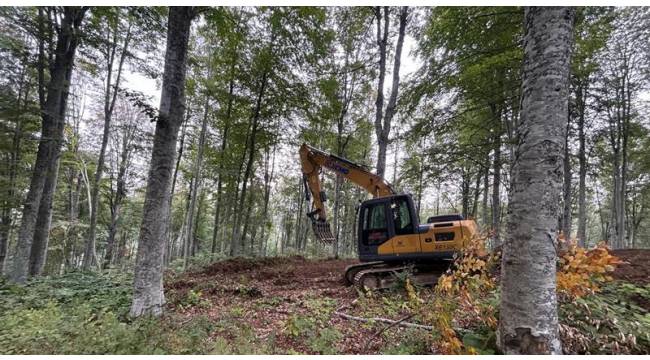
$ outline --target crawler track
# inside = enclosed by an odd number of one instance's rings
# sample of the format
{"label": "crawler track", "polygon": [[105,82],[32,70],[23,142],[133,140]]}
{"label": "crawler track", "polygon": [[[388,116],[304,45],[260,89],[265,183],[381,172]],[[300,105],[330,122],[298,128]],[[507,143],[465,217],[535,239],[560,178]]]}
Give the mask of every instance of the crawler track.
{"label": "crawler track", "polygon": [[385,289],[391,288],[401,281],[402,275],[405,271],[409,273],[409,277],[413,285],[428,286],[435,285],[438,279],[447,269],[449,265],[447,263],[435,264],[410,264],[390,265],[383,262],[368,263],[352,265],[346,268],[345,278],[347,284],[353,285],[358,289],[362,291]]}

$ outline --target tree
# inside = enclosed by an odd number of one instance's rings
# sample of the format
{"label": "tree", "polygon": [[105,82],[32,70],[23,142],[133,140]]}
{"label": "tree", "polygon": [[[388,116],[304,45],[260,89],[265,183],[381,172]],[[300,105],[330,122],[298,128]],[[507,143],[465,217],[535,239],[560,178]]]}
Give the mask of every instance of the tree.
{"label": "tree", "polygon": [[[44,256],[45,250],[40,250],[40,254],[34,254],[32,248],[34,244],[35,233],[41,229],[43,233],[48,233],[52,194],[56,184],[56,179],[58,172],[58,163],[63,137],[67,96],[77,47],[80,41],[82,21],[87,10],[85,7],[64,7],[60,26],[57,26],[58,34],[53,63],[50,68],[50,79],[45,93],[42,74],[45,70],[44,54],[41,46],[39,72],[39,96],[41,100],[42,116],[42,126],[37,155],[29,190],[25,200],[12,268],[9,275],[12,280],[19,283],[24,283],[28,276],[30,262],[35,263],[30,258],[34,255]],[[40,249],[47,249],[47,244],[36,244]],[[39,228],[36,227],[39,216],[42,220],[38,221]],[[45,263],[41,259],[36,262]],[[47,216],[47,222],[42,219]]]}
{"label": "tree", "polygon": [[376,103],[375,129],[378,145],[378,150],[376,170],[376,174],[381,177],[384,177],[386,162],[386,153],[388,145],[392,119],[396,111],[397,100],[399,88],[401,56],[408,16],[408,7],[401,7],[399,15],[399,28],[394,57],[393,76],[388,103],[384,113],[384,81],[386,72],[387,52],[388,37],[390,24],[389,7],[383,7],[383,16],[381,7],[375,7],[375,15],[377,23],[377,32],[376,30],[379,59],[379,70]]}
{"label": "tree", "polygon": [[160,107],[155,132],[142,220],[135,267],[133,300],[129,315],[136,317],[147,314],[157,316],[161,314],[164,301],[163,276],[163,260],[165,248],[167,210],[172,168],[174,164],[178,132],[182,123],[185,109],[185,82],[187,55],[190,26],[196,10],[192,7],[169,7],[166,53]]}
{"label": "tree", "polygon": [[99,23],[101,27],[98,31],[99,45],[97,46],[103,60],[102,69],[105,74],[103,101],[104,126],[100,150],[97,162],[97,168],[92,182],[90,224],[88,235],[85,246],[83,265],[83,269],[88,269],[96,262],[95,246],[97,222],[99,206],[99,188],[102,177],[112,118],[120,86],[124,64],[128,54],[132,35],[132,21],[128,9],[114,8],[99,8],[92,13],[95,19],[94,23]]}
{"label": "tree", "polygon": [[530,7],[525,10],[524,62],[523,66],[521,118],[516,130],[517,144],[512,171],[512,182],[502,263],[502,290],[498,344],[505,354],[558,354],[562,351],[559,337],[556,293],[557,231],[560,198],[563,181],[563,161],[568,105],[568,89],[574,10],[568,7],[556,8]]}
{"label": "tree", "polygon": [[[576,15],[576,35],[574,53],[572,57],[571,82],[571,92],[572,98],[569,104],[569,118],[577,125],[579,146],[578,151],[579,168],[578,173],[578,220],[577,239],[581,245],[585,246],[588,240],[587,235],[587,203],[586,199],[587,157],[587,134],[586,136],[588,103],[590,99],[594,81],[594,75],[599,67],[595,57],[606,43],[607,37],[610,31],[611,11],[600,8],[592,8],[588,7],[578,9]],[[565,188],[565,198],[569,196],[571,189]],[[565,213],[571,209],[565,203]],[[570,227],[565,219],[565,226]],[[571,232],[564,229],[565,234]],[[567,175],[565,166],[565,180]],[[566,214],[564,218],[571,218]]]}

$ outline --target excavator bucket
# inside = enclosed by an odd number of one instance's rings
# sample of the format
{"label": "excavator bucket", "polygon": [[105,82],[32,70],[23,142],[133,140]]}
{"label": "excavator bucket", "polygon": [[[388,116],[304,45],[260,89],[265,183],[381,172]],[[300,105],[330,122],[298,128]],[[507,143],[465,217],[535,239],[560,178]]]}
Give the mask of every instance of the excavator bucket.
{"label": "excavator bucket", "polygon": [[335,238],[331,230],[330,222],[314,219],[312,219],[312,227],[316,238],[323,243],[327,245],[334,243]]}

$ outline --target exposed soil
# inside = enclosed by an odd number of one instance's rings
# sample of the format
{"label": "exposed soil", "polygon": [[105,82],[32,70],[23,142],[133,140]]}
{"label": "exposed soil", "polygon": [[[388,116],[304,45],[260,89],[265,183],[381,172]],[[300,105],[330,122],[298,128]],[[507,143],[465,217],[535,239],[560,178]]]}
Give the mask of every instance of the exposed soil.
{"label": "exposed soil", "polygon": [[[409,338],[419,335],[398,327],[392,328],[379,337],[373,336],[384,326],[380,324],[366,324],[343,319],[333,314],[334,310],[357,303],[358,293],[354,288],[345,286],[342,277],[345,267],[356,262],[355,260],[314,260],[296,256],[285,258],[244,259],[240,258],[217,262],[200,270],[169,277],[166,285],[169,307],[172,312],[187,319],[199,316],[207,317],[216,327],[209,340],[219,337],[240,348],[246,345],[236,345],[243,339],[253,339],[248,345],[265,353],[316,353],[372,354],[383,353],[390,345],[408,342]],[[644,250],[615,250],[611,252],[623,261],[611,275],[616,279],[641,285],[650,284],[650,249]],[[323,350],[313,342],[325,328],[334,329],[339,333],[337,339]],[[646,299],[639,298],[638,304],[647,309]],[[259,348],[264,344],[272,344],[270,348]],[[319,325],[303,325],[311,321]],[[372,342],[366,344],[365,339],[371,338]],[[298,329],[292,328],[292,324],[298,324]],[[397,319],[399,314],[392,314]]]}
{"label": "exposed soil", "polygon": [[618,265],[613,274],[613,278],[641,285],[650,284],[650,249],[622,249],[620,250],[613,250],[610,252],[624,262],[624,263]]}
{"label": "exposed soil", "polygon": [[[206,316],[215,323],[236,324],[237,329],[226,326],[213,334],[236,342],[232,334],[247,330],[259,341],[263,342],[272,337],[277,352],[284,353],[294,351],[302,353],[318,353],[304,337],[293,335],[287,327],[288,321],[297,316],[309,319],[316,313],[321,315],[321,320],[339,331],[341,335],[335,346],[337,352],[352,354],[366,351],[357,339],[371,337],[374,332],[373,327],[363,327],[358,323],[347,321],[331,314],[333,310],[350,303],[358,297],[354,287],[346,287],[342,279],[343,271],[347,265],[357,262],[353,260],[311,260],[296,256],[287,258],[248,259],[238,258],[215,263],[199,271],[184,274],[179,278],[172,278],[166,285],[170,299],[169,305],[176,312],[188,317],[200,315]],[[201,296],[210,302],[210,306],[188,306],[185,310],[182,305],[190,290],[196,294],[200,290]]]}

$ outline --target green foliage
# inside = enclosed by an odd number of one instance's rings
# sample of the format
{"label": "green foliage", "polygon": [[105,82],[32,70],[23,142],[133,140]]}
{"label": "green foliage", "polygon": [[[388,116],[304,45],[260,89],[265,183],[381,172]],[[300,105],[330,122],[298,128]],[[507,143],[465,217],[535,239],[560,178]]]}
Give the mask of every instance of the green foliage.
{"label": "green foliage", "polygon": [[209,308],[213,305],[210,300],[203,297],[201,290],[197,291],[190,289],[187,293],[185,297],[175,304],[181,309],[195,308],[205,309]]}
{"label": "green foliage", "polygon": [[4,282],[0,283],[0,295],[4,299],[0,306],[0,313],[21,308],[38,310],[49,306],[53,304],[71,308],[83,304],[98,311],[107,311],[113,313],[120,318],[125,318],[131,301],[132,283],[132,274],[123,272],[105,274],[86,272],[71,272],[60,276],[46,277],[33,279],[25,287],[8,284]]}
{"label": "green foliage", "polygon": [[210,351],[209,343],[205,341],[214,326],[204,318],[198,316],[189,321],[172,317],[165,317],[161,319],[147,318],[132,320],[127,317],[131,296],[132,279],[130,274],[69,273],[62,276],[34,280],[23,287],[0,282],[0,296],[4,300],[0,305],[0,350],[4,354],[125,354],[204,353]]}
{"label": "green foliage", "polygon": [[559,311],[560,322],[564,325],[563,332],[563,340],[566,353],[616,354],[646,354],[650,348],[650,313],[639,304],[643,302],[647,305],[650,300],[650,285],[639,286],[628,283],[614,282],[603,287],[602,292],[598,294],[586,296],[567,303],[561,304]]}
{"label": "green foliage", "polygon": [[426,354],[430,353],[431,335],[425,331],[414,329],[407,329],[403,335],[398,338],[388,337],[385,341],[385,345],[380,351],[381,354],[386,355],[403,355]]}

